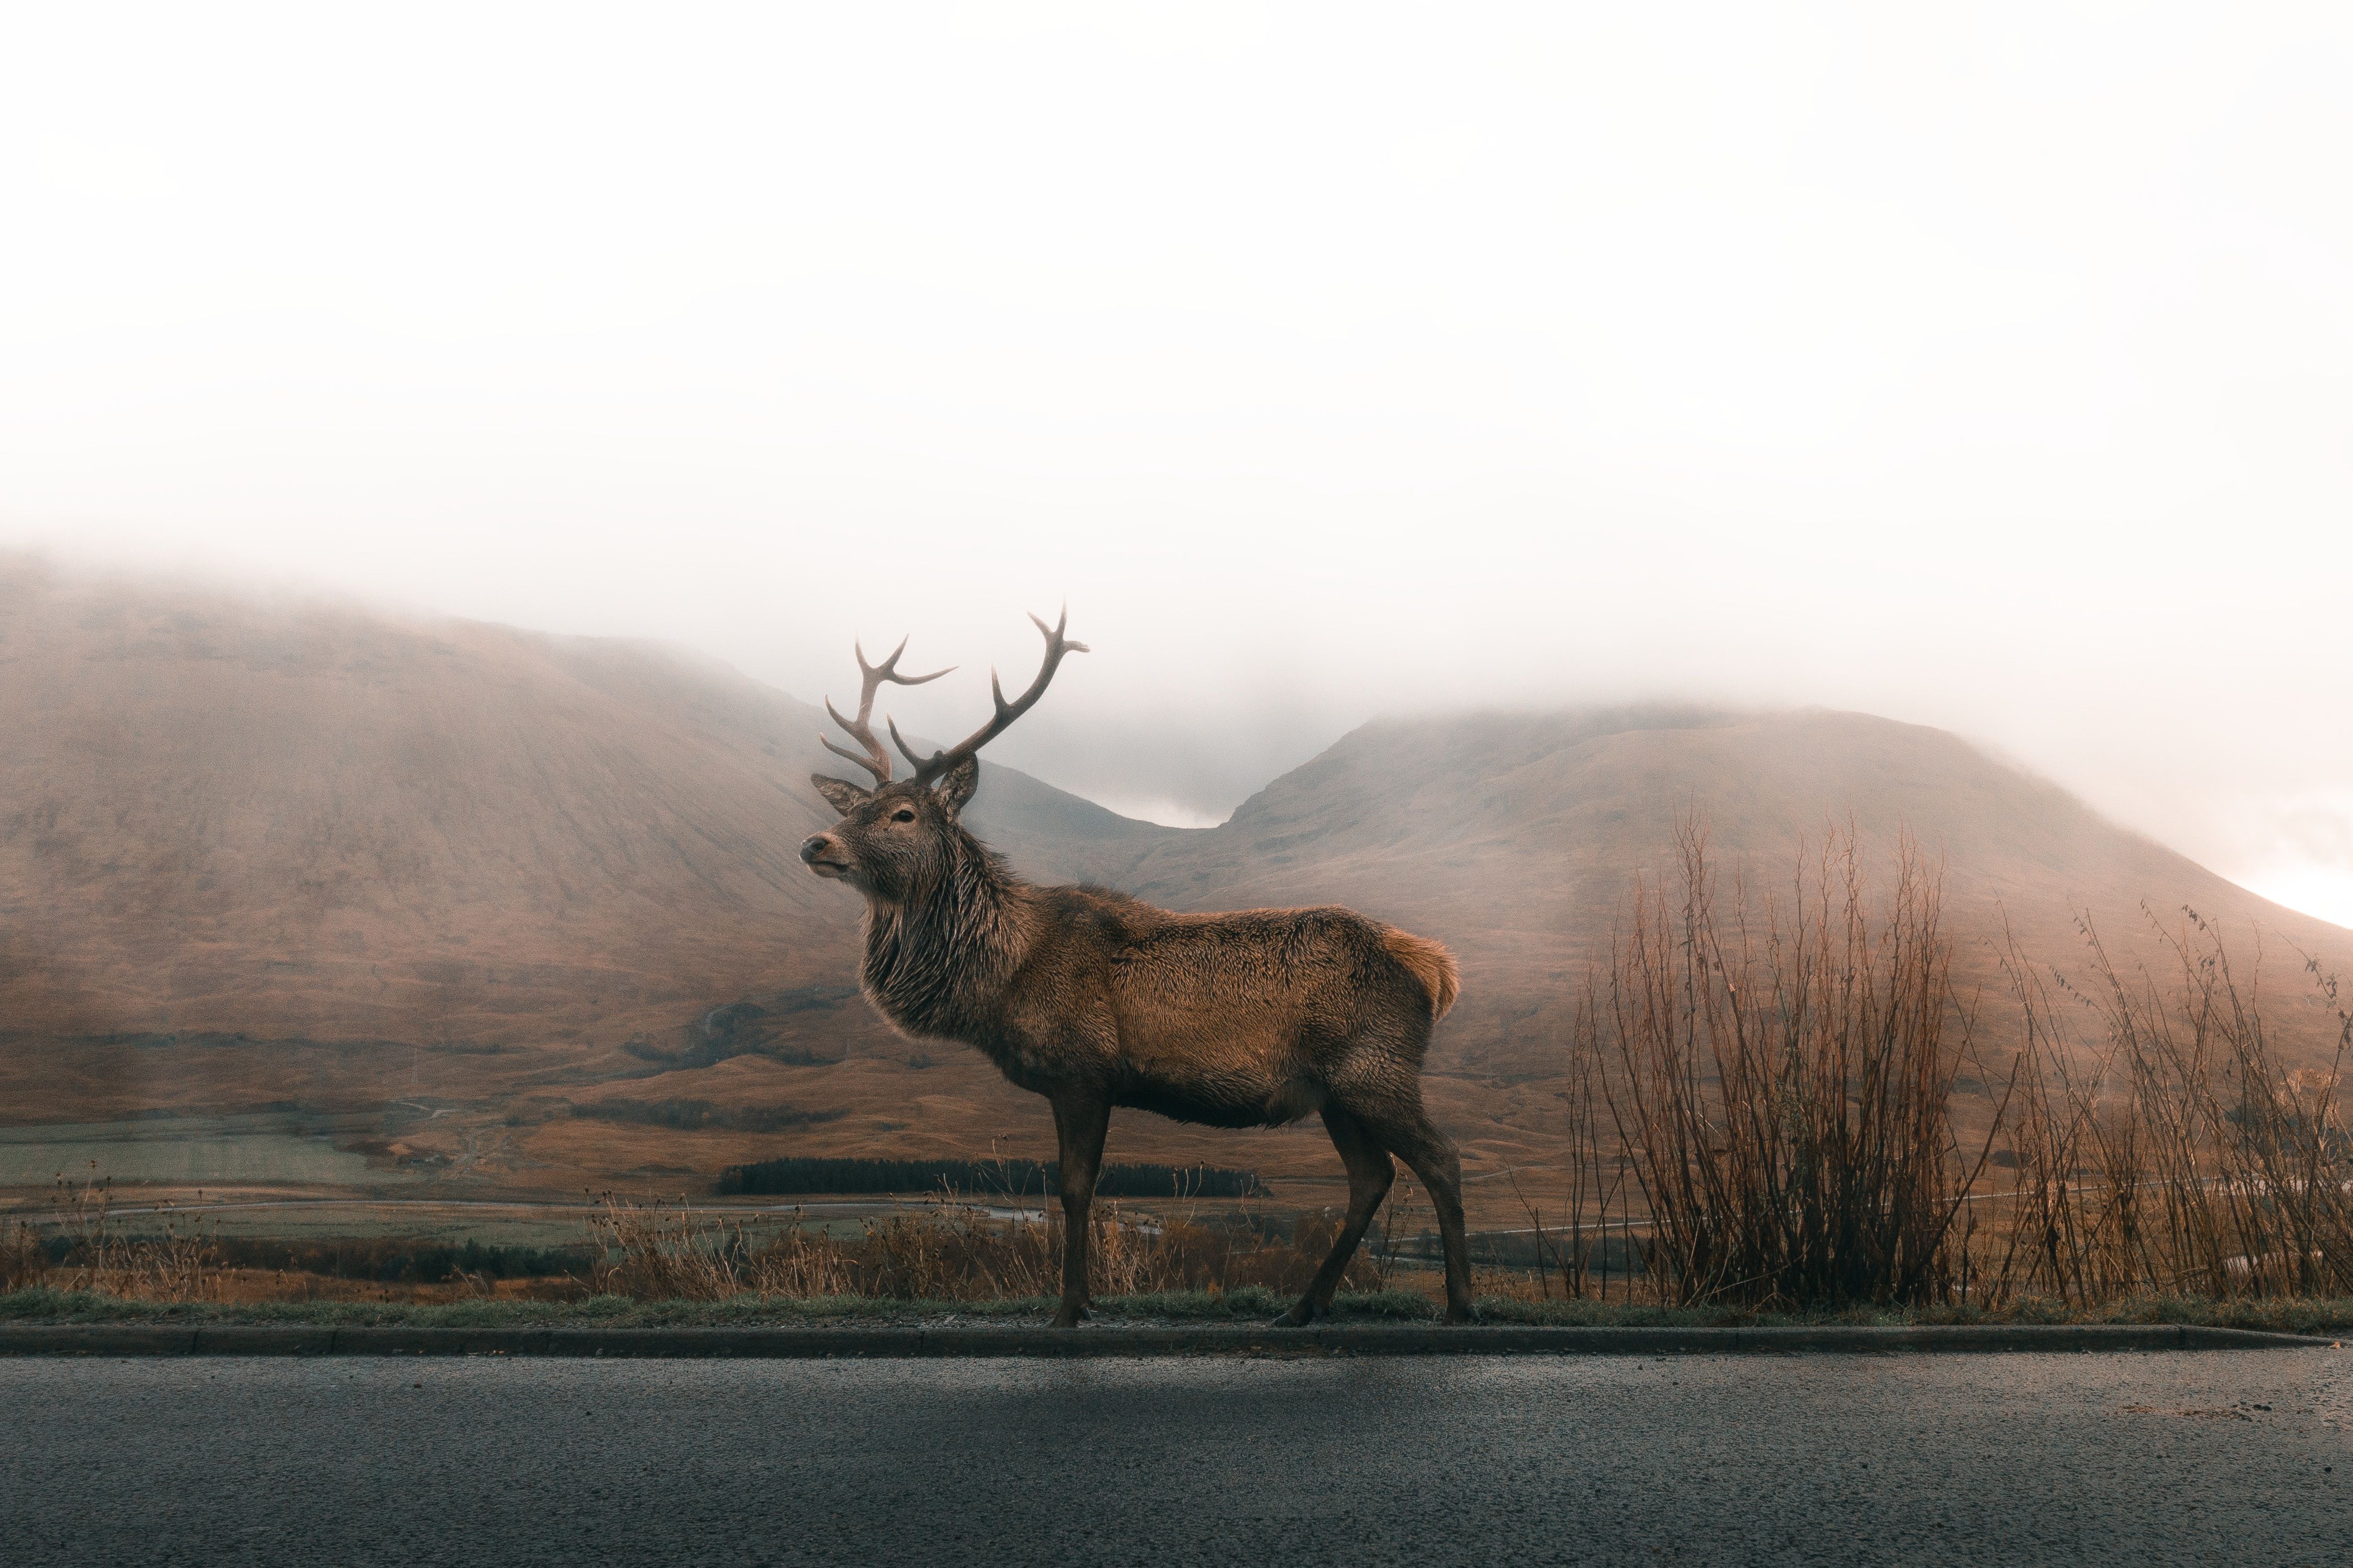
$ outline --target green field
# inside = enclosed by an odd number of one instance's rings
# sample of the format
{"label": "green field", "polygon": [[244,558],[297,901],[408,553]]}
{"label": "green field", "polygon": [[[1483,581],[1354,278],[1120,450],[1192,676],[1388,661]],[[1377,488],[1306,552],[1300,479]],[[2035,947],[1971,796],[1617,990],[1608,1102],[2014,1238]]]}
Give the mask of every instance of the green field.
{"label": "green field", "polygon": [[364,1154],[336,1149],[332,1134],[256,1125],[259,1118],[164,1118],[98,1123],[0,1128],[0,1186],[43,1186],[62,1176],[74,1183],[94,1175],[120,1182],[204,1186],[287,1184],[370,1186],[408,1179],[406,1173],[371,1167]]}

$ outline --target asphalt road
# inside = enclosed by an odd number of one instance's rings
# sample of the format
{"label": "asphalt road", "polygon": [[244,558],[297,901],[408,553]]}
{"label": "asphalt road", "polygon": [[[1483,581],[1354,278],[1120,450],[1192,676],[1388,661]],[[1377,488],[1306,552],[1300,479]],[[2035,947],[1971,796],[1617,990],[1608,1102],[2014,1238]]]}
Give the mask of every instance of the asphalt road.
{"label": "asphalt road", "polygon": [[1986,1563],[2337,1564],[2353,1563],[2353,1350],[2117,1354],[1219,1360],[796,1362],[195,1359],[0,1361],[0,1557],[14,1568],[57,1563]]}

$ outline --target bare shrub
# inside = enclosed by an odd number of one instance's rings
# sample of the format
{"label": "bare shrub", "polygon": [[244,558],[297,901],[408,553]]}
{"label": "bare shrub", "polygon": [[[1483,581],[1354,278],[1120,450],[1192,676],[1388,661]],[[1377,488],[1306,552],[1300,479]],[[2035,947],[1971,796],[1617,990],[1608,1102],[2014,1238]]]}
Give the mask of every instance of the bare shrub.
{"label": "bare shrub", "polygon": [[[1799,879],[1794,899],[1754,911],[1740,889],[1721,910],[1703,834],[1684,826],[1679,888],[1639,884],[1608,968],[1590,986],[1569,1058],[1569,1193],[1602,1191],[1600,1234],[1608,1236],[1609,1159],[1578,1110],[1579,1081],[1597,1080],[1640,1191],[1617,1219],[1646,1264],[1645,1292],[1657,1300],[1778,1306],[1951,1302],[2004,1310],[2037,1298],[2078,1310],[2142,1295],[2233,1300],[2353,1294],[2353,1140],[2341,1093],[2353,1022],[2334,978],[2306,960],[2312,1003],[2336,1037],[2317,1058],[2307,1037],[2286,1049],[2220,932],[2192,909],[2171,929],[2150,916],[2157,963],[2120,962],[2086,916],[2084,976],[2030,962],[2006,932],[2002,951],[2021,1039],[2006,1076],[1983,1075],[1990,1123],[1979,1148],[1957,1136],[1950,1103],[1969,1022],[1949,992],[1948,945],[1939,927],[1936,880],[1907,843],[1876,914],[1870,909],[1851,835],[1836,837]],[[1538,1295],[1556,1271],[1567,1294],[1581,1294],[1580,1253],[1523,1197],[1539,1247]]]}
{"label": "bare shrub", "polygon": [[[2014,1075],[2016,1109],[2007,1131],[2015,1161],[2011,1189],[1995,1199],[2010,1224],[1988,1226],[1981,1273],[1989,1303],[2030,1294],[2085,1305],[2133,1293],[2194,1294],[2217,1299],[2346,1294],[2353,1289],[2353,1146],[2339,1088],[2353,1026],[2334,979],[2306,960],[2315,1000],[2337,1025],[2333,1054],[2326,1063],[2290,1068],[2264,1019],[2257,986],[2240,983],[2222,936],[2192,909],[2172,931],[2149,917],[2170,973],[2118,963],[2090,921],[2080,921],[2090,958],[2089,982],[2081,987],[2028,963],[2011,942],[2005,960],[2028,1028]],[[2096,1044],[2070,1026],[2074,1017],[2088,1020]]]}
{"label": "bare shrub", "polygon": [[[1548,1226],[1544,1205],[1523,1187],[1518,1171],[1505,1172],[1514,1198],[1528,1221],[1535,1258],[1533,1291],[1535,1300],[1551,1300],[1556,1274],[1565,1300],[1608,1294],[1611,1278],[1609,1260],[1613,1211],[1624,1223],[1627,1179],[1634,1163],[1614,1153],[1602,1124],[1607,1105],[1598,1031],[1583,1025],[1573,1034],[1565,1066],[1565,1086],[1558,1093],[1567,1117],[1564,1171],[1559,1204]],[[1629,1282],[1622,1267],[1617,1272],[1621,1290]]]}
{"label": "bare shrub", "polygon": [[[1907,839],[1897,851],[1893,888],[1874,915],[1852,830],[1831,836],[1810,868],[1801,863],[1789,898],[1753,909],[1736,882],[1729,908],[1720,910],[1703,830],[1688,821],[1679,826],[1680,887],[1639,881],[1607,973],[1588,994],[1579,1054],[1596,1074],[1649,1211],[1643,1260],[1659,1297],[1681,1304],[1914,1303],[1945,1294],[1957,1258],[1949,1237],[1978,1163],[1958,1145],[1947,1110],[1957,1057],[1946,1034],[1962,1021],[1949,992],[1949,946],[1939,927],[1939,877]],[[1598,1182],[1601,1163],[1591,1141],[1581,1146]]]}

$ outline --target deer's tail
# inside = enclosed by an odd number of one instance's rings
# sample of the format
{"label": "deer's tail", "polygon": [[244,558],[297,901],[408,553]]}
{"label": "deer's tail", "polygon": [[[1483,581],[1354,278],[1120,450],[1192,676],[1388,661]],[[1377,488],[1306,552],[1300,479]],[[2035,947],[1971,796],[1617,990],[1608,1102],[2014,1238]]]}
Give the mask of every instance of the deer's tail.
{"label": "deer's tail", "polygon": [[1432,1023],[1446,1015],[1460,993],[1460,978],[1456,962],[1449,950],[1439,942],[1389,927],[1384,929],[1382,941],[1388,951],[1421,984],[1430,1000]]}

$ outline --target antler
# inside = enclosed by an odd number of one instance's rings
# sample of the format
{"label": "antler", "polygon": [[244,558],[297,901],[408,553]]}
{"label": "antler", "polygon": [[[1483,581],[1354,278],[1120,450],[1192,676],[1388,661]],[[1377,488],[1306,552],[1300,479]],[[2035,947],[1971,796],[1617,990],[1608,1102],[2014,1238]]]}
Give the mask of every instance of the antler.
{"label": "antler", "polygon": [[887,720],[892,740],[908,761],[915,766],[914,783],[929,783],[976,754],[977,751],[1034,706],[1051,681],[1065,653],[1091,651],[1086,645],[1066,639],[1067,608],[1065,604],[1057,625],[1050,628],[1032,613],[1029,617],[1046,638],[1046,652],[1039,671],[1021,698],[1010,703],[1006,700],[995,669],[990,672],[996,713],[989,721],[965,741],[925,760],[917,757],[896,729],[895,723]]}
{"label": "antler", "polygon": [[871,728],[871,714],[876,694],[883,681],[913,687],[935,679],[949,672],[954,667],[926,675],[911,677],[898,674],[895,667],[909,640],[903,637],[901,645],[879,665],[870,665],[864,658],[861,643],[854,642],[854,650],[861,673],[861,694],[855,721],[844,718],[827,698],[825,707],[836,722],[863,745],[865,754],[856,753],[820,735],[821,743],[832,752],[869,771],[878,786],[891,782],[892,764],[890,757]]}

